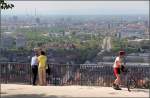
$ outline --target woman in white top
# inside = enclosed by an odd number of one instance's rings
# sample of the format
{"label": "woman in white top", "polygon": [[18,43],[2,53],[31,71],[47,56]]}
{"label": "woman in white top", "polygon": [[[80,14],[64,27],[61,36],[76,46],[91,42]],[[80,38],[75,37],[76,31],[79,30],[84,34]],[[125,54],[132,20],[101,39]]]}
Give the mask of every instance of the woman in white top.
{"label": "woman in white top", "polygon": [[32,75],[32,85],[36,85],[36,81],[38,72],[38,54],[36,52],[35,56],[32,57],[31,61]]}

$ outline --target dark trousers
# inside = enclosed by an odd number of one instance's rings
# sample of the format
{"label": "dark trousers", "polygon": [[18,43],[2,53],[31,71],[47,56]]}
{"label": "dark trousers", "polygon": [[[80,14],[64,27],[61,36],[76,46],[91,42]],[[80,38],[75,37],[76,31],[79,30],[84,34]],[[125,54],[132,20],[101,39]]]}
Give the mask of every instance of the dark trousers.
{"label": "dark trousers", "polygon": [[36,81],[38,72],[38,66],[32,66],[32,84],[35,85],[36,85]]}

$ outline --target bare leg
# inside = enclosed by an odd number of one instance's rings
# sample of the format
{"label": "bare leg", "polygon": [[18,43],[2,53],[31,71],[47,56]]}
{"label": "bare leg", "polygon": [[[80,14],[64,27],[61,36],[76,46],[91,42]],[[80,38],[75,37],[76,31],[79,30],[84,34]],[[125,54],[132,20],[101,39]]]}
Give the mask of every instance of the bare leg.
{"label": "bare leg", "polygon": [[42,85],[42,69],[39,68],[38,70],[39,78],[39,85]]}
{"label": "bare leg", "polygon": [[121,79],[120,80],[120,75],[117,75],[117,77],[115,81],[113,82],[117,85],[120,85]]}
{"label": "bare leg", "polygon": [[43,84],[46,85],[47,85],[46,80],[46,71],[47,70],[43,69]]}

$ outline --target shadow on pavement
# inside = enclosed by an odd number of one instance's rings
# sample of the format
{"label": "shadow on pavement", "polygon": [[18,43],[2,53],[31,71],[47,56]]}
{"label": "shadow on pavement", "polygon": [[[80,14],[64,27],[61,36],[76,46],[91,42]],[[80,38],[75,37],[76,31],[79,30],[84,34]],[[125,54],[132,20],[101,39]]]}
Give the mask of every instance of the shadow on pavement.
{"label": "shadow on pavement", "polygon": [[131,89],[131,92],[140,92],[149,93],[150,90],[140,89]]}
{"label": "shadow on pavement", "polygon": [[2,94],[8,94],[5,92],[0,92],[0,96]]}
{"label": "shadow on pavement", "polygon": [[43,94],[24,94],[20,95],[9,95],[1,96],[1,98],[67,98],[64,96],[56,96],[54,95],[46,96]]}

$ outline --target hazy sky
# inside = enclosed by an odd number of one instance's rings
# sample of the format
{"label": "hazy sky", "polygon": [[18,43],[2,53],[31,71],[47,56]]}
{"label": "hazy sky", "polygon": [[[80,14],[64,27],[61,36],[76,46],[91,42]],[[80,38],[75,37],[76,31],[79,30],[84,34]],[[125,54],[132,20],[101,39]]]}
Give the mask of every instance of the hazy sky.
{"label": "hazy sky", "polygon": [[18,14],[33,15],[35,14],[35,8],[36,10],[37,15],[77,15],[88,15],[86,14],[93,15],[110,15],[131,14],[149,14],[149,1],[9,1],[9,2],[14,4],[15,6],[16,7],[11,10],[7,10],[3,11],[2,12],[3,15],[7,14],[12,15]]}

